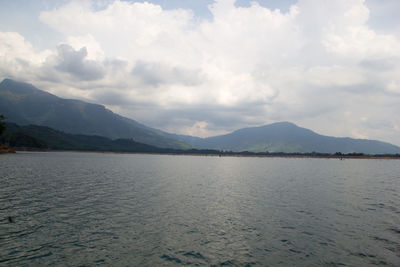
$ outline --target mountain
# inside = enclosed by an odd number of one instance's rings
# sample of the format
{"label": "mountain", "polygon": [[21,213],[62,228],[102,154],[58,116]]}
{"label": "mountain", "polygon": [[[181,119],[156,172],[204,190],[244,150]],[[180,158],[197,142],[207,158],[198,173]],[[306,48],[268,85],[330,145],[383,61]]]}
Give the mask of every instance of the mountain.
{"label": "mountain", "polygon": [[13,122],[22,125],[27,125],[31,124],[50,127],[64,132],[74,134],[97,135],[113,139],[120,138],[132,138],[138,142],[165,148],[178,148],[183,149],[191,147],[182,141],[177,140],[161,135],[155,130],[137,122],[114,113],[101,105],[88,103],[83,101],[70,99],[64,99],[38,89],[30,84],[18,82],[9,79],[5,79],[0,84],[0,114],[3,114],[8,122]]}
{"label": "mountain", "polygon": [[175,135],[169,135],[169,137],[179,139],[195,147],[203,148],[238,151],[268,152],[284,152],[288,153],[297,152],[306,153],[310,152],[331,153],[341,152],[342,153],[350,153],[355,152],[360,153],[371,154],[400,153],[400,148],[391,144],[379,141],[371,140],[333,137],[321,135],[307,129],[299,127],[292,123],[286,122],[279,122],[263,126],[240,129],[229,134],[205,138],[196,138],[191,136]]}
{"label": "mountain", "polygon": [[131,139],[117,139],[113,140],[108,138],[99,136],[79,135],[70,134],[50,128],[51,127],[32,125],[20,126],[14,123],[6,123],[6,131],[0,137],[0,153],[8,152],[16,152],[7,147],[11,147],[17,149],[49,150],[84,151],[111,152],[147,153],[174,154],[201,154],[205,155],[216,154],[220,155],[220,151],[212,150],[184,149],[186,150],[168,148],[161,148],[137,142]]}
{"label": "mountain", "polygon": [[32,124],[50,127],[63,132],[73,134],[96,135],[113,139],[132,139],[137,142],[164,148],[187,149],[191,147],[203,149],[262,152],[283,152],[290,153],[294,152],[307,153],[311,152],[330,153],[353,153],[351,152],[370,154],[400,153],[399,147],[381,141],[324,136],[307,129],[299,127],[289,122],[281,122],[258,127],[240,129],[229,134],[205,138],[172,134],[148,127],[133,120],[123,117],[108,110],[104,106],[71,99],[64,99],[40,90],[29,84],[14,81],[6,78],[0,84],[0,114],[5,115],[8,122],[14,122],[21,125],[27,125]]}

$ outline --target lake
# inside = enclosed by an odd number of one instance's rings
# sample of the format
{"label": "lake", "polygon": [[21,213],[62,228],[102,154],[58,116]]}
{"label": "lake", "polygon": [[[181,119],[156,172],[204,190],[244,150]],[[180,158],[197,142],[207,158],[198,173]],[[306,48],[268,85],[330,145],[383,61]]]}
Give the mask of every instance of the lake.
{"label": "lake", "polygon": [[400,266],[400,161],[367,159],[315,159],[220,157],[50,152],[46,153],[20,153],[0,156],[0,266],[7,266],[95,266],[102,265],[125,266],[277,266],[366,266],[371,265]]}

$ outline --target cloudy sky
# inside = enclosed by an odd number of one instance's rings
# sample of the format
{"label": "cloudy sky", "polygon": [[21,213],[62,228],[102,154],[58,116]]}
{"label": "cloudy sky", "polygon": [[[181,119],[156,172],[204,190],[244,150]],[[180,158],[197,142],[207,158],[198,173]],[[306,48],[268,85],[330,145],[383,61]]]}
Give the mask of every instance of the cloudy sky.
{"label": "cloudy sky", "polygon": [[105,105],[113,111],[153,127],[172,132],[202,136],[216,135],[244,127],[262,125],[279,121],[289,121],[322,134],[384,140],[400,146],[400,16],[400,0],[260,0],[256,1],[238,0],[167,0],[135,1],[104,0],[94,1],[40,0],[0,0],[0,78],[10,78],[31,83],[39,88],[63,97],[80,99]]}

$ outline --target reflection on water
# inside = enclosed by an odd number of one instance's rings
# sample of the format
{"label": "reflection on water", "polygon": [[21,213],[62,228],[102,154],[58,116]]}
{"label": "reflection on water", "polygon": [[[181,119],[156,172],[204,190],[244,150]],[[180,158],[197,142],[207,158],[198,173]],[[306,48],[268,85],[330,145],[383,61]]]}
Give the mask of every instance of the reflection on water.
{"label": "reflection on water", "polygon": [[400,259],[400,162],[396,160],[356,160],[253,158],[175,156],[100,154],[86,153],[17,153],[16,155],[0,155],[0,265],[20,266],[43,265],[134,265],[138,266],[169,265],[263,266],[267,265],[344,266],[386,265],[399,266]]}

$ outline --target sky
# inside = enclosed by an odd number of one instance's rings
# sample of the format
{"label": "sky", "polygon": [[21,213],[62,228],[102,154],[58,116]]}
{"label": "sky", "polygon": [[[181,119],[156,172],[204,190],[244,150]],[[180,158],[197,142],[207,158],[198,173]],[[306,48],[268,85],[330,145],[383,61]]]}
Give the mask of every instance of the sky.
{"label": "sky", "polygon": [[400,9],[399,0],[214,0],[156,0],[150,1],[86,0],[0,0],[0,79],[9,78],[30,83],[41,89],[61,97],[79,99],[104,105],[115,112],[150,126],[170,132],[204,137],[227,133],[240,128],[258,126],[280,121],[289,121],[322,134],[333,136],[376,139],[400,145],[400,17],[396,15]]}

